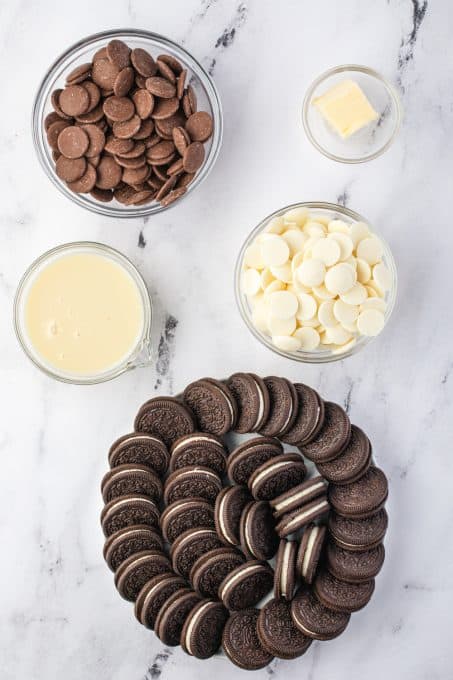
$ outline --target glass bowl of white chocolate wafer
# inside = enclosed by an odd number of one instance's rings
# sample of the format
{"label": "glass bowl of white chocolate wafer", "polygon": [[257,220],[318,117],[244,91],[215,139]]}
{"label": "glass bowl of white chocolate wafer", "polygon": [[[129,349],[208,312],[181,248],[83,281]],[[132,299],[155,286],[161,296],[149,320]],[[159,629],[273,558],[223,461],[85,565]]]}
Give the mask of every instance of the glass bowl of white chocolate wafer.
{"label": "glass bowl of white chocolate wafer", "polygon": [[343,206],[321,202],[304,202],[290,205],[276,211],[262,220],[248,236],[239,253],[235,271],[235,292],[240,313],[250,331],[265,346],[284,357],[303,362],[322,363],[343,359],[356,353],[382,332],[393,311],[397,290],[397,275],[395,263],[389,246],[361,215]]}

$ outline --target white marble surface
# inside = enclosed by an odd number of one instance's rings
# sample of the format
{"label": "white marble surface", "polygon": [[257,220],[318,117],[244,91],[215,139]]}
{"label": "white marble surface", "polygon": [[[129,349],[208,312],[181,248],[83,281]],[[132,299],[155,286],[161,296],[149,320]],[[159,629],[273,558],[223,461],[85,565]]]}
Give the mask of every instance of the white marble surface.
{"label": "white marble surface", "polygon": [[[187,381],[206,374],[218,376],[241,369],[302,379],[347,407],[352,419],[366,429],[391,483],[386,561],[371,604],[353,617],[347,632],[336,641],[316,644],[297,662],[276,661],[258,677],[296,675],[312,680],[355,679],[443,680],[452,677],[453,545],[451,488],[452,392],[451,224],[453,108],[452,13],[448,0],[342,0],[283,0],[170,0],[166,2],[83,0],[71,4],[25,0],[3,3],[0,12],[2,111],[0,129],[2,209],[0,219],[1,410],[0,619],[0,675],[3,680],[100,680],[172,680],[179,678],[237,677],[242,673],[222,658],[201,664],[177,650],[164,649],[158,640],[135,622],[130,605],[120,599],[102,559],[99,480],[106,469],[106,452],[111,441],[129,428],[138,405],[151,395],[179,390]],[[30,110],[35,89],[47,66],[61,50],[84,35],[108,28],[130,26],[154,30],[181,42],[212,70],[224,104],[225,141],[216,167],[202,188],[180,206],[148,221],[117,222],[87,213],[57,194],[37,164],[30,135]],[[233,297],[232,274],[236,254],[245,235],[266,213],[295,200],[341,201],[365,215],[387,237],[397,261],[400,286],[397,309],[384,335],[357,357],[323,367],[296,365],[258,346],[239,318]],[[144,273],[158,308],[157,336],[162,335],[160,359],[155,369],[135,371],[101,387],[73,387],[51,381],[29,364],[16,342],[11,323],[13,293],[21,273],[36,256],[55,244],[80,239],[103,241],[126,252]],[[302,136],[299,112],[305,87],[325,68],[347,62],[365,63],[383,72],[398,86],[405,110],[404,126],[395,145],[381,158],[363,166],[341,166],[321,157]]]}

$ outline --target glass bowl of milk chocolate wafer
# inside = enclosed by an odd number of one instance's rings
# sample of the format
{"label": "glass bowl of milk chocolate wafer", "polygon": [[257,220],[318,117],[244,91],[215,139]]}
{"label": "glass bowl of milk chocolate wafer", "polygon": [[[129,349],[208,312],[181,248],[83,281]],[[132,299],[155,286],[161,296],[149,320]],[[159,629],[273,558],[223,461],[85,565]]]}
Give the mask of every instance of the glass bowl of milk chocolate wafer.
{"label": "glass bowl of milk chocolate wafer", "polygon": [[142,30],[125,29],[108,31],[90,36],[69,47],[50,67],[39,87],[33,106],[33,139],[40,163],[48,177],[60,192],[77,204],[96,213],[116,217],[143,217],[158,213],[177,204],[198,187],[210,172],[218,156],[222,139],[222,111],[218,92],[210,76],[196,59],[180,46],[163,36]]}

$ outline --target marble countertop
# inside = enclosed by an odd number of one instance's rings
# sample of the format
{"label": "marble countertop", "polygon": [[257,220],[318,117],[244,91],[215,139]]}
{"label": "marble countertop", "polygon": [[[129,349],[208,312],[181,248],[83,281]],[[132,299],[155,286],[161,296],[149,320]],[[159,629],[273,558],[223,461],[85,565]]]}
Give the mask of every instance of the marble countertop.
{"label": "marble countertop", "polygon": [[[0,128],[2,209],[0,217],[1,427],[0,604],[1,680],[100,680],[165,680],[239,677],[242,673],[220,656],[205,664],[164,646],[136,622],[129,604],[119,598],[102,558],[99,482],[107,466],[106,452],[112,440],[130,429],[134,412],[143,401],[156,394],[174,393],[195,377],[247,370],[307,381],[329,399],[339,401],[372,438],[377,459],[390,478],[390,526],[386,542],[387,558],[371,604],[353,617],[347,631],[336,641],[314,644],[305,656],[294,662],[276,661],[254,677],[297,675],[312,680],[448,679],[452,677],[453,525],[451,461],[453,380],[452,307],[448,292],[453,235],[448,197],[452,195],[453,67],[450,58],[453,17],[449,3],[430,0],[331,1],[285,0],[170,0],[166,2],[85,0],[70,5],[27,1],[4,3],[0,11],[2,118]],[[146,221],[113,221],[83,211],[55,191],[37,163],[30,134],[30,111],[36,86],[54,56],[81,37],[113,26],[151,29],[182,43],[212,72],[221,95],[225,117],[225,138],[219,159],[207,182],[180,206]],[[257,344],[240,319],[234,301],[232,275],[236,255],[244,237],[261,218],[278,207],[299,200],[324,200],[342,203],[365,215],[383,234],[393,249],[399,272],[399,297],[394,315],[381,337],[357,356],[326,366],[303,366],[281,358]],[[156,332],[158,357],[155,368],[134,371],[110,383],[93,387],[73,387],[49,380],[27,361],[16,341],[11,324],[12,299],[20,275],[34,258],[57,243],[84,239],[102,241],[122,250],[137,264],[147,280],[157,308]],[[327,67],[350,62],[371,65],[397,85],[405,111],[404,125],[394,146],[384,156],[367,164],[345,167],[319,155],[304,137],[299,116],[303,94],[310,81]]]}

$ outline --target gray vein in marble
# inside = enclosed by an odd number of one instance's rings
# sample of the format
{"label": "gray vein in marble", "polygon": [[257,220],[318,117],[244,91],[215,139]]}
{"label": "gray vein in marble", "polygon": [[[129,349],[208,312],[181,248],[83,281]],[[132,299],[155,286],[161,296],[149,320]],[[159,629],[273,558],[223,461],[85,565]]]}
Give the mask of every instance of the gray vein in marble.
{"label": "gray vein in marble", "polygon": [[415,47],[418,37],[420,28],[427,12],[428,6],[428,0],[411,0],[412,12],[412,24],[410,32],[406,36],[402,38],[398,55],[398,83],[402,91],[405,91],[403,80],[405,70],[408,64],[413,60]]}
{"label": "gray vein in marble", "polygon": [[350,188],[351,182],[350,182],[345,185],[345,186],[343,190],[337,197],[336,202],[340,205],[347,207],[348,204],[350,200]]}
{"label": "gray vein in marble", "polygon": [[143,228],[139,233],[138,244],[137,244],[139,248],[145,248],[147,242],[144,237]]}
{"label": "gray vein in marble", "polygon": [[311,646],[312,653],[311,656],[311,666],[306,677],[307,677],[307,680],[312,680],[314,679],[318,663],[319,663],[321,648],[320,643],[315,641]]}
{"label": "gray vein in marble", "polygon": [[[240,2],[232,19],[228,26],[217,39],[214,45],[214,49],[218,51],[222,51],[232,45],[237,35],[238,30],[243,26],[246,21],[248,13],[248,8],[246,2]],[[211,76],[213,75],[217,62],[217,57],[212,57],[208,67],[208,71]]]}
{"label": "gray vein in marble", "polygon": [[172,376],[170,371],[171,363],[171,359],[173,355],[174,343],[176,331],[178,324],[178,320],[172,315],[167,315],[165,319],[165,325],[159,341],[158,350],[158,355],[156,365],[157,379],[154,388],[157,389],[161,386],[164,379],[167,381],[170,392],[172,389]]}
{"label": "gray vein in marble", "polygon": [[351,405],[352,395],[354,387],[354,381],[350,379],[348,379],[348,389],[346,395],[344,399],[343,407],[347,414],[349,414]]}
{"label": "gray vein in marble", "polygon": [[447,384],[448,381],[450,377],[451,372],[453,368],[453,362],[450,362],[445,372],[442,376],[441,380],[441,384],[443,385]]}
{"label": "gray vein in marble", "polygon": [[173,652],[170,648],[165,647],[162,651],[158,652],[154,657],[150,666],[146,672],[143,680],[156,680],[160,677],[165,666]]}

